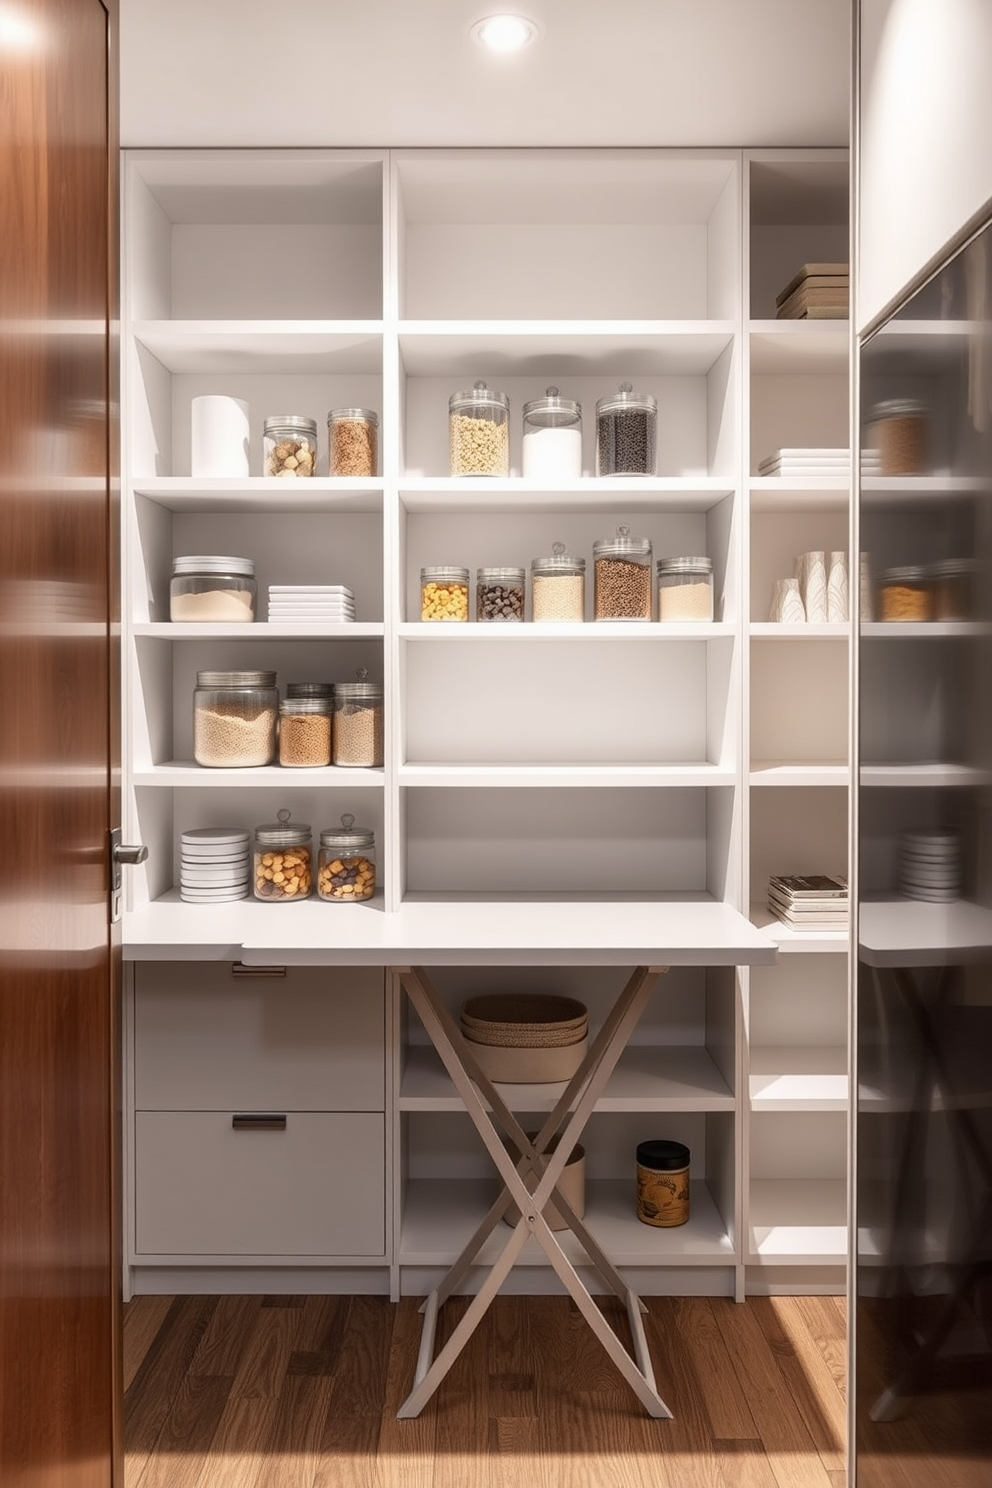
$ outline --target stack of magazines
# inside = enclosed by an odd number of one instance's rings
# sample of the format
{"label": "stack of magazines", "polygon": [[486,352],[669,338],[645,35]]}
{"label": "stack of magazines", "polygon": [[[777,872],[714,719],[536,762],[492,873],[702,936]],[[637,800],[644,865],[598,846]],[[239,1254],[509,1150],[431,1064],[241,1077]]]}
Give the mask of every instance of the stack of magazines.
{"label": "stack of magazines", "polygon": [[848,889],[846,877],[822,875],[772,875],[769,880],[767,906],[777,918],[792,928],[821,928],[844,929],[848,922]]}

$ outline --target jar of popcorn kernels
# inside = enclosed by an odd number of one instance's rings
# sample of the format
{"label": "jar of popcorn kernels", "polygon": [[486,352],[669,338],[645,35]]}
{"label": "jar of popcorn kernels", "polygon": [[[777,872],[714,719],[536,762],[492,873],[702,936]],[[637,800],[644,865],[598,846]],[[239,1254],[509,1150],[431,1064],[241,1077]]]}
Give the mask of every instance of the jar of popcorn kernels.
{"label": "jar of popcorn kernels", "polygon": [[256,899],[272,902],[297,902],[309,898],[312,881],[312,835],[310,824],[290,822],[291,811],[284,809],[277,813],[278,822],[257,826],[254,832],[253,855],[253,894]]}
{"label": "jar of popcorn kernels", "polygon": [[317,426],[315,420],[302,416],[283,415],[266,418],[263,428],[263,474],[268,477],[312,477],[315,473],[317,449]]}
{"label": "jar of popcorn kernels", "polygon": [[341,818],[341,826],[321,831],[318,858],[317,891],[322,900],[344,903],[354,903],[369,899],[374,895],[376,882],[374,832],[369,828],[354,826],[355,818],[351,813],[344,813]]}

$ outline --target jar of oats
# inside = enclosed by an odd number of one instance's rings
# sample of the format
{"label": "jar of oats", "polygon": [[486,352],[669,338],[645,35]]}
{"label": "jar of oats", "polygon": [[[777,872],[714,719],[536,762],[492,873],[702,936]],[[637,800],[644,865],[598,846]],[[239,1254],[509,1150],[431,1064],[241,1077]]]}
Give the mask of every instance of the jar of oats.
{"label": "jar of oats", "polygon": [[356,827],[354,815],[346,813],[341,816],[341,826],[321,831],[318,859],[317,889],[320,899],[336,902],[353,903],[369,899],[374,895],[376,882],[374,833],[370,828]]}
{"label": "jar of oats", "polygon": [[286,697],[279,706],[278,757],[280,765],[286,767],[321,767],[331,764],[332,706],[330,698],[312,697]]}
{"label": "jar of oats", "polygon": [[306,417],[291,415],[266,417],[263,428],[263,474],[268,477],[312,477],[315,473],[317,449],[317,421]]}
{"label": "jar of oats", "polygon": [[923,622],[933,619],[933,585],[926,569],[920,565],[889,568],[880,575],[880,613],[882,622]]}
{"label": "jar of oats", "polygon": [[278,822],[255,827],[253,850],[253,893],[255,898],[272,902],[293,902],[305,900],[310,895],[312,883],[312,835],[310,824],[290,822],[291,811],[285,809],[278,812]]}
{"label": "jar of oats", "polygon": [[505,477],[509,475],[509,399],[503,394],[488,388],[484,381],[477,381],[471,391],[456,392],[449,398],[449,433],[450,475],[455,476],[490,476]]}
{"label": "jar of oats", "polygon": [[332,763],[336,766],[375,768],[383,765],[383,688],[382,683],[367,681],[367,668],[358,668],[353,682],[335,683],[332,737]]}
{"label": "jar of oats", "polygon": [[554,542],[551,556],[533,558],[531,565],[531,585],[532,617],[534,622],[583,622],[585,607],[585,560],[567,555],[564,543]]}
{"label": "jar of oats", "polygon": [[378,473],[378,416],[374,411],[360,408],[341,408],[330,410],[327,417],[328,437],[328,474],[334,477],[375,477]]}
{"label": "jar of oats", "polygon": [[275,671],[198,671],[194,694],[193,721],[194,757],[198,765],[215,768],[245,768],[273,764],[276,752],[276,731],[279,702]]}

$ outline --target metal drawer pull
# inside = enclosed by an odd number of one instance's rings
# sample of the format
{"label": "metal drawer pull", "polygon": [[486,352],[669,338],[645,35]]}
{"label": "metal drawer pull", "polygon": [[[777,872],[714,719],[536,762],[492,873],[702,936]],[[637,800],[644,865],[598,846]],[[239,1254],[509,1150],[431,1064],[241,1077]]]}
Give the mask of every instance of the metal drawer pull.
{"label": "metal drawer pull", "polygon": [[232,1128],[237,1131],[285,1130],[287,1125],[287,1118],[286,1114],[266,1113],[237,1113],[232,1115]]}
{"label": "metal drawer pull", "polygon": [[236,961],[231,964],[232,975],[236,977],[286,977],[286,966],[272,965],[247,965],[241,961]]}

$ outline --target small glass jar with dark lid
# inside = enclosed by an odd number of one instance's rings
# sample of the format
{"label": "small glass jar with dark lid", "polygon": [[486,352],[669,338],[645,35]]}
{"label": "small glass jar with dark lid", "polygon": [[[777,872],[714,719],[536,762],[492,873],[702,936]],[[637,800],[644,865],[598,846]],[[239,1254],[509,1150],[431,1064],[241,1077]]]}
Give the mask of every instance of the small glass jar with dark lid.
{"label": "small glass jar with dark lid", "polygon": [[322,767],[331,764],[332,713],[333,703],[330,697],[285,697],[279,705],[278,758],[281,767]]}
{"label": "small glass jar with dark lid", "polygon": [[384,743],[383,712],[383,684],[369,680],[366,667],[356,669],[354,681],[335,683],[332,740],[332,762],[335,766],[372,768],[382,766]]}
{"label": "small glass jar with dark lid", "polygon": [[194,757],[198,765],[215,768],[246,768],[273,764],[276,752],[276,730],[279,700],[275,671],[198,671],[194,694],[193,715],[193,739]]}
{"label": "small glass jar with dark lid", "polygon": [[378,473],[378,416],[374,411],[361,408],[340,408],[330,410],[327,417],[328,439],[328,474],[335,477],[375,477]]}
{"label": "small glass jar with dark lid", "polygon": [[557,481],[582,477],[582,439],[581,408],[580,403],[560,397],[558,387],[548,386],[545,397],[525,403],[523,407],[522,473],[525,478],[545,478]]}
{"label": "small glass jar with dark lid", "polygon": [[174,623],[242,623],[255,621],[257,585],[254,573],[254,562],[250,559],[217,555],[185,555],[173,559],[173,573],[170,585],[170,620]]}
{"label": "small glass jar with dark lid", "polygon": [[476,382],[472,390],[455,392],[449,399],[449,467],[451,476],[488,476],[505,477],[509,475],[509,398],[489,387],[481,380]]}
{"label": "small glass jar with dark lid", "polygon": [[524,620],[525,600],[525,572],[523,568],[509,567],[485,567],[477,570],[476,605],[476,620],[485,623],[520,622]]}
{"label": "small glass jar with dark lid", "polygon": [[533,621],[540,623],[583,622],[585,612],[585,559],[566,554],[564,543],[555,542],[552,555],[534,558],[531,563],[531,600]]}
{"label": "small glass jar with dark lid", "polygon": [[355,826],[355,818],[351,813],[341,815],[341,826],[320,831],[317,882],[318,896],[324,900],[341,903],[356,903],[373,898],[376,885],[375,848],[374,831],[370,828]]}
{"label": "small glass jar with dark lid", "polygon": [[441,565],[421,568],[420,580],[420,620],[427,622],[463,622],[469,619],[469,569],[464,567]]}
{"label": "small glass jar with dark lid", "polygon": [[973,619],[975,614],[974,584],[977,567],[975,560],[960,558],[939,561],[929,566],[928,574],[932,585],[933,619],[944,622],[966,622]]}
{"label": "small glass jar with dark lid", "polygon": [[313,418],[294,415],[275,415],[265,419],[263,430],[263,472],[266,477],[302,478],[315,476],[317,455],[317,424]]}
{"label": "small glass jar with dark lid", "polygon": [[253,852],[253,894],[256,899],[272,902],[299,902],[309,897],[312,885],[312,832],[309,824],[290,822],[290,810],[284,809],[277,813],[277,822],[257,826],[254,831]]}
{"label": "small glass jar with dark lid", "polygon": [[631,537],[627,525],[619,525],[613,538],[604,539],[594,544],[594,614],[597,621],[631,621],[652,620],[652,546],[649,537]]}
{"label": "small glass jar with dark lid", "polygon": [[621,383],[618,393],[597,400],[596,475],[603,477],[630,475],[653,476],[656,472],[657,401],[652,395],[635,394],[630,383]]}
{"label": "small glass jar with dark lid", "polygon": [[927,569],[922,564],[889,568],[883,571],[880,577],[879,591],[881,620],[888,622],[925,622],[933,619],[933,585]]}

